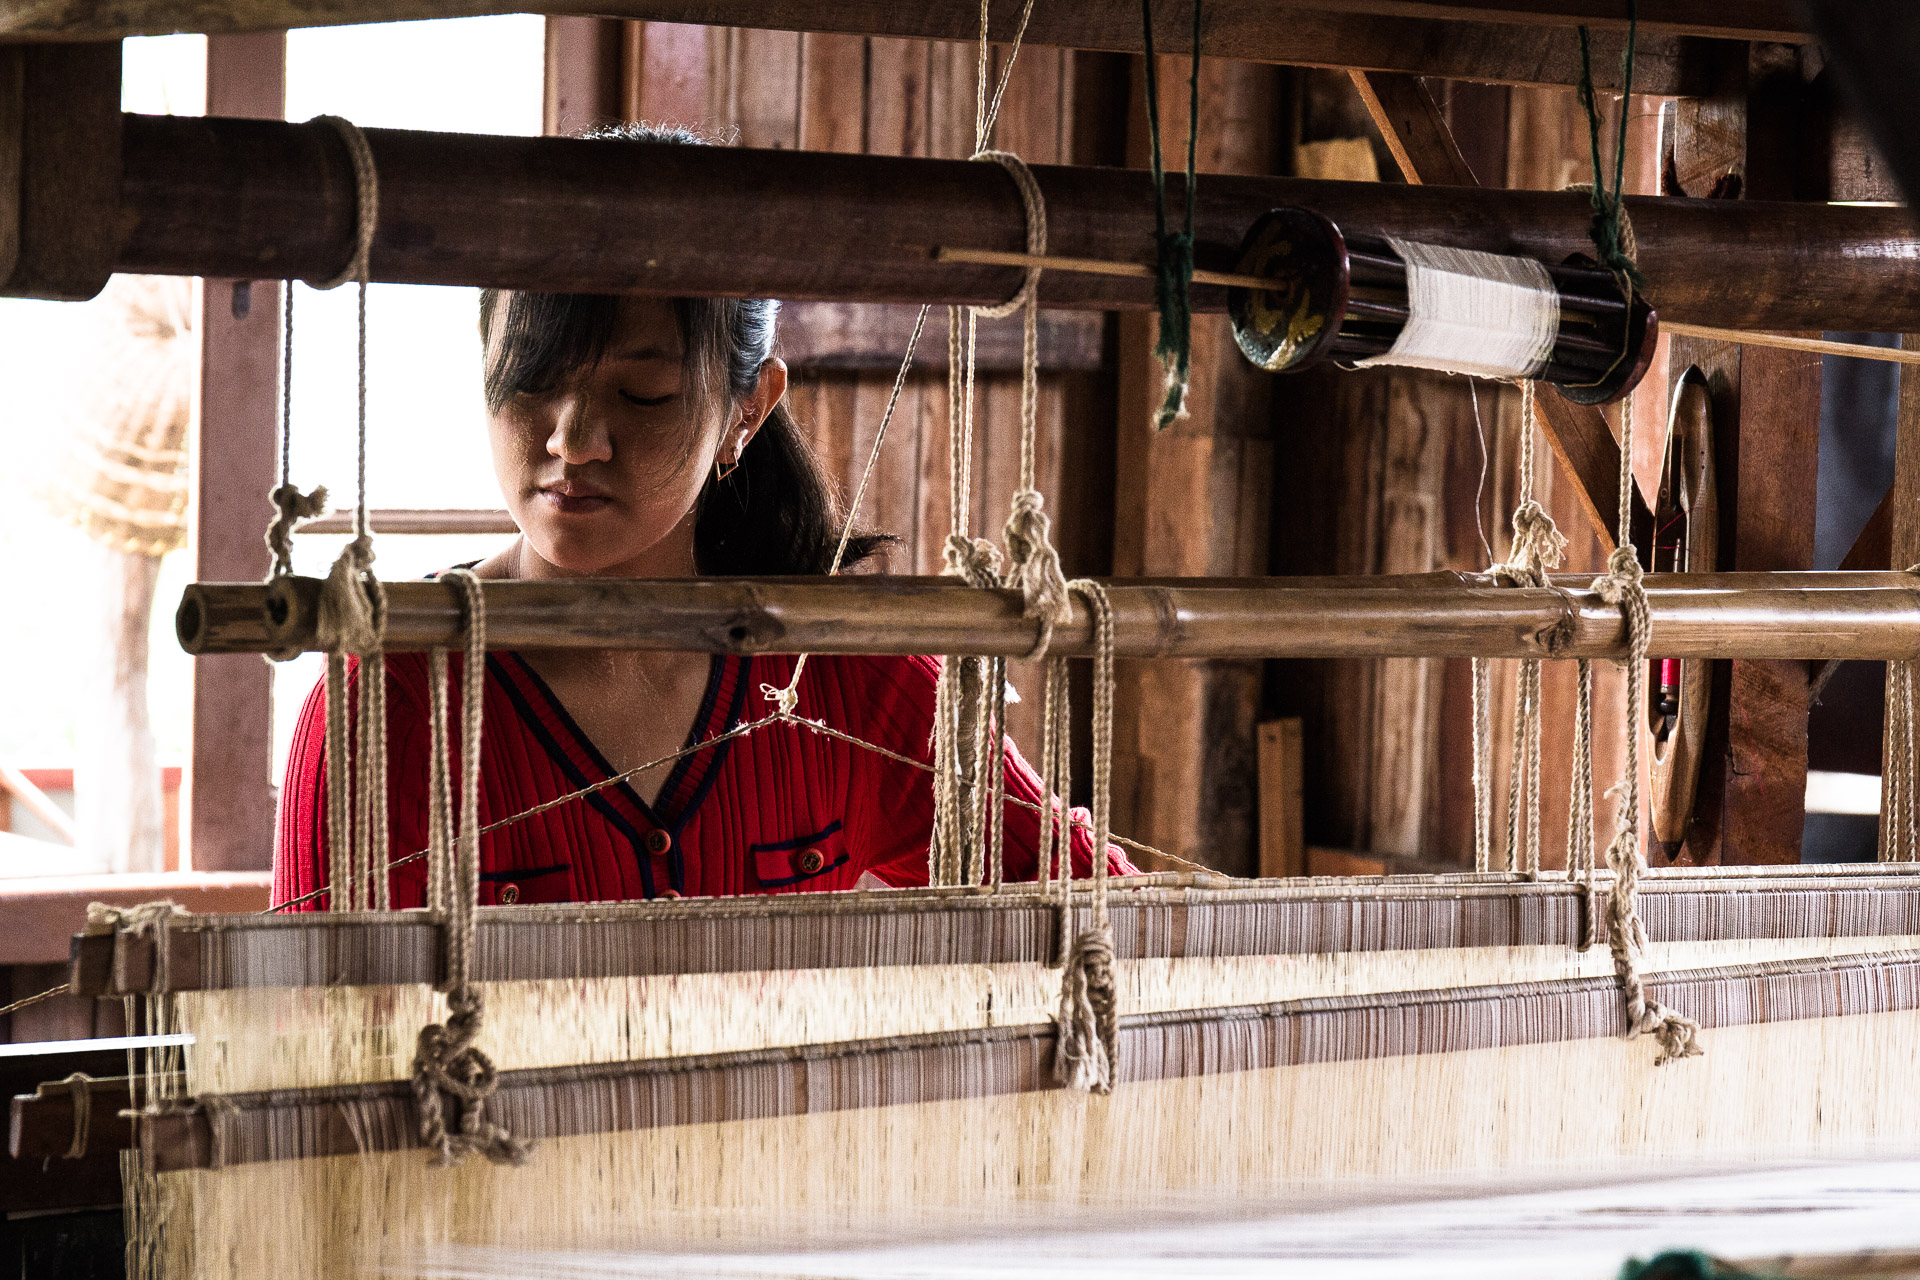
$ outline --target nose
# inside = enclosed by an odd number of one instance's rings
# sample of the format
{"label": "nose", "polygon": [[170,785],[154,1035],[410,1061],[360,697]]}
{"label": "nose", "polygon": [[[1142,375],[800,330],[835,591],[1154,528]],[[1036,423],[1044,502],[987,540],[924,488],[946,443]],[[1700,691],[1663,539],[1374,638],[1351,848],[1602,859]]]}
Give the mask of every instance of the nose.
{"label": "nose", "polygon": [[570,466],[611,461],[613,452],[611,436],[593,409],[588,395],[580,391],[571,391],[555,396],[552,403],[552,425],[546,444],[547,452]]}

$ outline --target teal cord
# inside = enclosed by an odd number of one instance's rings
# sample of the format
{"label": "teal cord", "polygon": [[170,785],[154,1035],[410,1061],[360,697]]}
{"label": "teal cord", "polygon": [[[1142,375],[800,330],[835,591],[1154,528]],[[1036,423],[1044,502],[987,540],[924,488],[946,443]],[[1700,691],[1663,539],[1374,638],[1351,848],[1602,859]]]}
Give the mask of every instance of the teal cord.
{"label": "teal cord", "polygon": [[1578,29],[1581,68],[1577,98],[1586,112],[1589,131],[1593,185],[1590,197],[1593,210],[1590,232],[1601,265],[1620,276],[1635,289],[1644,289],[1645,279],[1624,249],[1621,216],[1623,197],[1624,163],[1637,38],[1637,0],[1627,0],[1629,26],[1623,54],[1622,107],[1616,139],[1612,188],[1610,193],[1603,177],[1600,136],[1600,114],[1592,76],[1589,31],[1583,26]]}
{"label": "teal cord", "polygon": [[1195,183],[1202,11],[1201,0],[1194,0],[1190,81],[1190,102],[1185,181],[1185,220],[1182,232],[1170,233],[1167,223],[1165,174],[1161,147],[1156,60],[1153,41],[1152,0],[1142,0],[1145,83],[1156,222],[1154,237],[1156,249],[1155,298],[1161,326],[1154,353],[1162,362],[1166,377],[1166,393],[1154,416],[1155,427],[1162,430],[1185,413],[1185,401],[1190,375],[1191,329],[1190,291],[1194,264]]}
{"label": "teal cord", "polygon": [[1619,1280],[1784,1280],[1784,1277],[1774,1277],[1746,1271],[1697,1250],[1675,1250],[1662,1253],[1645,1262],[1633,1257],[1623,1264],[1619,1273]]}

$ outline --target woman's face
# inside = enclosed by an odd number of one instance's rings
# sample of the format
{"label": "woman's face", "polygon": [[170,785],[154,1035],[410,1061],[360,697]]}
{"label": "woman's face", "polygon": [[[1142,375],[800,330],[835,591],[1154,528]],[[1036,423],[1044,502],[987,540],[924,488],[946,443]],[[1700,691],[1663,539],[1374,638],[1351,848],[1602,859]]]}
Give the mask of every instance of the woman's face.
{"label": "woman's face", "polygon": [[[722,447],[730,460],[744,444],[741,419],[753,413],[752,405],[729,411],[724,396],[692,384],[687,372],[683,341],[672,305],[664,300],[622,299],[605,355],[597,364],[574,371],[549,391],[515,395],[488,416],[494,466],[506,501],[530,551],[563,574],[617,573],[628,576],[671,576],[693,572],[693,531],[696,501]],[[538,566],[523,565],[521,572],[538,572]]]}

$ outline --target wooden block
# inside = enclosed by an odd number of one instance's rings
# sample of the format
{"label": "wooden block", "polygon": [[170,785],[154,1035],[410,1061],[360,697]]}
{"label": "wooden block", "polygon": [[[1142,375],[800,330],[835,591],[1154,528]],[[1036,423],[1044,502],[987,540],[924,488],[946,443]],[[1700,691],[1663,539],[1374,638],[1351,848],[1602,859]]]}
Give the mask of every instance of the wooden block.
{"label": "wooden block", "polygon": [[1297,716],[1263,722],[1258,726],[1257,749],[1259,786],[1258,807],[1260,861],[1259,874],[1263,877],[1296,876],[1307,873],[1304,833],[1304,794],[1303,721]]}
{"label": "wooden block", "polygon": [[1328,848],[1315,847],[1305,850],[1306,873],[1315,876],[1376,876],[1386,874],[1386,863],[1381,857]]}

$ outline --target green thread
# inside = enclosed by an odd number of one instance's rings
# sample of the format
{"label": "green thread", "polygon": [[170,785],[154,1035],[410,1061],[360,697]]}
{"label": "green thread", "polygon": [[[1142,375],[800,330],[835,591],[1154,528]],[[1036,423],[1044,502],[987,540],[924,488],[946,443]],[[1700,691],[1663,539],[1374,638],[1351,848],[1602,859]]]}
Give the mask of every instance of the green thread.
{"label": "green thread", "polygon": [[1584,25],[1578,28],[1581,69],[1577,97],[1587,116],[1593,177],[1590,199],[1593,211],[1590,232],[1600,264],[1624,279],[1623,292],[1645,288],[1645,279],[1624,248],[1621,215],[1623,196],[1624,162],[1637,38],[1637,0],[1627,0],[1628,32],[1623,53],[1622,106],[1615,144],[1614,171],[1611,193],[1604,180],[1601,154],[1599,109],[1592,76],[1589,31]]}
{"label": "green thread", "polygon": [[1142,0],[1145,83],[1156,221],[1154,236],[1156,251],[1155,297],[1160,323],[1155,355],[1161,360],[1166,377],[1165,395],[1153,418],[1157,429],[1163,429],[1185,414],[1185,400],[1190,376],[1191,322],[1190,290],[1194,266],[1195,181],[1202,9],[1201,0],[1194,0],[1188,133],[1185,178],[1185,218],[1183,231],[1170,233],[1167,223],[1166,184],[1161,145],[1151,0]]}
{"label": "green thread", "polygon": [[1767,1273],[1750,1272],[1697,1250],[1675,1250],[1662,1253],[1645,1262],[1632,1257],[1623,1264],[1619,1273],[1619,1280],[1786,1280]]}

